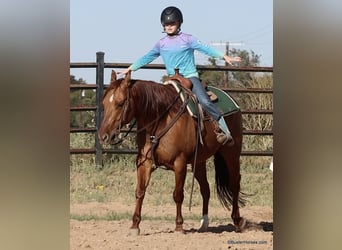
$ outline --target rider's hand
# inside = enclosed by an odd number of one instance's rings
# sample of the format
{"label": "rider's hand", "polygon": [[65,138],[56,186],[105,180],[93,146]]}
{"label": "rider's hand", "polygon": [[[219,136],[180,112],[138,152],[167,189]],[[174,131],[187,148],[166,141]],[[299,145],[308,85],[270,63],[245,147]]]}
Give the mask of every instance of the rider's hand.
{"label": "rider's hand", "polygon": [[124,71],[118,72],[119,77],[120,76],[126,75],[129,71],[131,71],[130,67],[129,66],[128,68],[123,70]]}
{"label": "rider's hand", "polygon": [[228,55],[224,55],[224,60],[230,65],[232,65],[233,62],[240,62],[241,60],[241,58],[239,57],[229,57]]}

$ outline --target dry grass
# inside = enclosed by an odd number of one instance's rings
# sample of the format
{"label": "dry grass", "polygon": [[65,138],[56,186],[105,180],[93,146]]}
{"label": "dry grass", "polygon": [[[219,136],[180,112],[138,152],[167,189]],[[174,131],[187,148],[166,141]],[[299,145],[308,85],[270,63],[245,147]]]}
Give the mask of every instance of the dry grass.
{"label": "dry grass", "polygon": [[[79,203],[95,201],[100,202],[107,202],[118,201],[127,204],[132,204],[134,201],[134,195],[136,182],[135,161],[135,156],[129,155],[119,157],[115,156],[108,160],[102,169],[95,167],[93,156],[87,159],[72,155],[70,177],[70,195],[71,203]],[[269,157],[258,158],[254,157],[242,157],[241,162],[241,176],[242,174],[241,187],[242,191],[249,194],[254,194],[249,199],[248,205],[273,206],[273,173],[267,168],[270,161]],[[152,205],[169,204],[174,204],[172,196],[174,185],[174,172],[159,169],[155,171],[152,175],[151,181],[144,202]],[[208,175],[208,179],[212,193],[210,206],[221,206],[218,200],[215,196],[215,184],[213,163],[210,159],[207,165]],[[192,178],[192,173],[188,171],[185,187],[185,204],[188,205],[191,188]],[[192,204],[195,206],[202,203],[198,185],[195,181]]]}

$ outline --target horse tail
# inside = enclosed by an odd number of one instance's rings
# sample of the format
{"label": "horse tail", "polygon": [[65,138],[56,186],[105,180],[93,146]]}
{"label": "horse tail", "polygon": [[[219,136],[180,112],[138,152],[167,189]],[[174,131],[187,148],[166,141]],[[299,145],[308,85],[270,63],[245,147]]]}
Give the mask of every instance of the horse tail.
{"label": "horse tail", "polygon": [[[230,210],[230,205],[234,204],[233,203],[233,193],[231,189],[230,182],[230,175],[228,169],[228,167],[222,155],[218,153],[214,154],[215,175],[216,191],[219,199],[222,205],[229,210]],[[245,199],[239,195],[238,198],[238,202],[240,206],[245,206],[246,200],[247,199]],[[239,191],[239,194],[244,195],[246,194],[244,194]],[[239,177],[236,178],[240,178],[240,175]]]}

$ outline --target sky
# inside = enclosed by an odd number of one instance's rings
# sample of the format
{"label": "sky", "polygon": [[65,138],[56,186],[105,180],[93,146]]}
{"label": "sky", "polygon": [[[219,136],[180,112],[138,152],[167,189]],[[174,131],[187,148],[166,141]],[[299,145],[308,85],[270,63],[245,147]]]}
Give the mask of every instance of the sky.
{"label": "sky", "polygon": [[[182,31],[193,35],[203,42],[210,45],[223,52],[226,46],[214,44],[230,42],[229,48],[234,48],[242,50],[253,51],[260,56],[260,66],[273,66],[273,0],[241,0],[237,1],[225,0],[197,1],[173,0],[144,1],[138,0],[123,1],[103,0],[70,0],[70,62],[96,62],[96,52],[101,51],[105,53],[105,63],[132,63],[151,49],[158,40],[164,36],[160,22],[160,15],[163,9],[169,6],[176,6],[182,11],[184,21],[182,25]],[[158,81],[165,75],[165,70],[155,70],[141,69],[132,73],[133,78]],[[77,79],[82,78],[88,83],[95,83],[95,69],[89,68],[87,69],[71,69],[70,74],[74,75]],[[208,64],[208,57],[196,52],[196,63],[200,65]],[[106,69],[104,79],[107,84],[110,78],[110,69]],[[162,63],[161,57],[151,63]]]}

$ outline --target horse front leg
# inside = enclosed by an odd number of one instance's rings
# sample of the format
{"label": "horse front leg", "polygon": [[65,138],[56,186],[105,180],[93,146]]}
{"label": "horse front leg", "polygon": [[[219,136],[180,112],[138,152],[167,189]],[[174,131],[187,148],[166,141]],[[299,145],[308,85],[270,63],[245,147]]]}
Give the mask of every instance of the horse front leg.
{"label": "horse front leg", "polygon": [[207,231],[207,229],[209,225],[208,210],[210,195],[210,191],[209,184],[207,178],[206,166],[206,162],[204,162],[196,164],[195,170],[193,167],[194,175],[200,187],[200,191],[202,198],[202,219],[201,219],[199,231],[202,232]]}
{"label": "horse front leg", "polygon": [[130,229],[131,229],[132,234],[136,235],[140,235],[140,230],[139,226],[141,219],[141,212],[142,208],[143,200],[144,199],[146,190],[150,180],[151,174],[153,171],[151,162],[147,160],[141,161],[140,162],[138,158],[137,163],[137,182],[135,196],[136,200],[134,213],[132,219],[132,225]]}
{"label": "horse front leg", "polygon": [[175,231],[179,232],[184,233],[183,226],[182,208],[182,204],[184,199],[184,186],[186,174],[186,165],[185,163],[177,166],[175,164],[175,170],[174,168],[175,176],[175,188],[173,193],[173,197],[176,204],[176,226]]}

